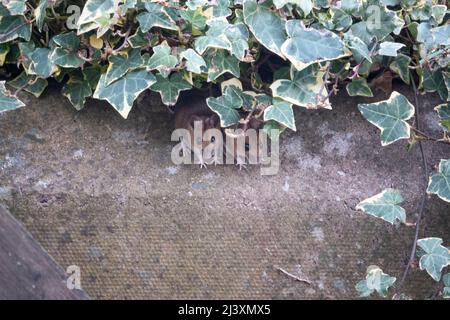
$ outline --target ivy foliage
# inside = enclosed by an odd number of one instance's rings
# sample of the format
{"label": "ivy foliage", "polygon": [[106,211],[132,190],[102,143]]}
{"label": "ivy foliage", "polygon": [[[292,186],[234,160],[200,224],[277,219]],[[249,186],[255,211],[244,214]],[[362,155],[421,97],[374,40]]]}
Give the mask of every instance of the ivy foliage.
{"label": "ivy foliage", "polygon": [[[337,92],[339,84],[344,85],[349,96],[373,97],[374,90],[395,78],[421,91],[437,93],[443,102],[435,106],[443,136],[432,140],[450,144],[450,16],[446,1],[434,0],[184,0],[2,0],[0,4],[0,70],[18,68],[11,78],[0,78],[0,113],[25,106],[16,95],[23,90],[38,97],[46,90],[49,78],[61,83],[62,93],[77,110],[82,110],[88,98],[106,100],[122,117],[127,118],[137,97],[146,90],[158,92],[163,103],[170,107],[175,105],[181,92],[195,88],[220,87],[222,94],[205,99],[209,108],[219,116],[222,128],[230,127],[254,117],[265,123],[265,130],[273,128],[296,130],[294,114],[296,108],[319,109],[332,109],[331,96]],[[381,130],[381,145],[386,146],[407,138],[411,145],[428,137],[411,123],[418,108],[400,93],[394,91],[387,100],[360,104],[358,108],[362,116]],[[356,208],[392,224],[398,221],[406,224],[406,211],[399,205],[404,201],[398,190],[388,189],[362,202]],[[449,255],[440,238],[425,238],[416,243],[425,253],[420,260],[420,268],[425,270],[438,282],[443,269],[449,264]],[[396,279],[383,273],[379,267],[369,269],[365,279],[356,286],[363,297],[377,292],[384,297]],[[450,203],[450,159],[442,159],[437,170],[431,174],[427,191]],[[444,296],[449,296],[449,274],[444,277]]]}

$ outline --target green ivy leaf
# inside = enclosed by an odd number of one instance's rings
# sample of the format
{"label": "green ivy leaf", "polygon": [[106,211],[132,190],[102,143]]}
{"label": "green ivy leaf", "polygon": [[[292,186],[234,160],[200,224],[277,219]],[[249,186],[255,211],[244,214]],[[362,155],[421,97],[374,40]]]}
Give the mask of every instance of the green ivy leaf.
{"label": "green ivy leaf", "polygon": [[424,68],[423,73],[423,84],[422,82],[423,87],[426,92],[436,92],[436,90],[442,99],[442,100],[446,101],[448,97],[447,87],[441,70],[432,71]]}
{"label": "green ivy leaf", "polygon": [[154,3],[145,3],[145,7],[147,11],[142,13],[138,15],[136,19],[137,19],[140,25],[142,32],[146,32],[150,31],[154,27],[158,27],[171,30],[178,30],[178,27],[161,5]]}
{"label": "green ivy leaf", "polygon": [[221,96],[216,98],[211,97],[206,100],[208,107],[213,111],[219,116],[222,127],[228,127],[235,124],[239,123],[240,117],[239,113],[237,110],[242,106],[243,102],[241,98],[229,87],[225,89],[225,93]]}
{"label": "green ivy leaf", "polygon": [[367,80],[364,78],[354,78],[351,83],[348,83],[346,87],[347,93],[348,91],[349,96],[358,96],[373,97],[373,95],[372,91],[369,86],[368,87]]}
{"label": "green ivy leaf", "polygon": [[358,37],[354,36],[351,32],[347,32],[349,33],[344,34],[344,40],[347,47],[349,47],[354,55],[363,57],[365,59],[372,64],[372,60],[367,44]]}
{"label": "green ivy leaf", "polygon": [[377,265],[368,267],[365,280],[361,280],[356,286],[356,288],[359,293],[361,297],[369,297],[372,293],[376,292],[382,297],[387,297],[388,289],[396,282],[396,278],[384,273]]}
{"label": "green ivy leaf", "polygon": [[178,98],[181,91],[188,90],[192,88],[191,84],[187,81],[183,79],[181,73],[175,73],[170,76],[171,77],[165,78],[157,73],[156,78],[156,82],[150,88],[152,90],[160,93],[163,103],[168,106],[172,106],[176,104]]}
{"label": "green ivy leaf", "polygon": [[108,60],[109,60],[109,65],[105,77],[106,85],[109,85],[115,81],[123,76],[130,71],[143,67],[143,60],[141,56],[141,49],[132,49],[127,52],[123,52],[115,56],[110,56]]}
{"label": "green ivy leaf", "polygon": [[446,103],[444,104],[442,104],[435,107],[435,109],[437,112],[440,120],[440,124],[443,128],[446,131],[450,131],[450,104]]}
{"label": "green ivy leaf", "polygon": [[356,207],[357,210],[360,210],[368,214],[384,220],[392,224],[394,224],[397,220],[403,223],[407,222],[406,221],[406,214],[405,210],[398,205],[404,201],[399,191],[394,189],[386,189],[378,194],[359,203]]}
{"label": "green ivy leaf", "polygon": [[92,89],[90,85],[89,81],[88,81],[82,77],[78,76],[71,76],[67,82],[62,89],[62,94],[69,100],[76,110],[81,110],[84,106],[87,97],[90,97],[92,94]]}
{"label": "green ivy leaf", "polygon": [[178,60],[175,56],[171,55],[171,48],[165,41],[157,46],[153,48],[154,53],[153,54],[148,61],[146,65],[147,70],[152,70],[156,69],[160,72],[162,76],[167,77],[170,73],[172,69],[178,64]]}
{"label": "green ivy leaf", "polygon": [[114,0],[87,0],[83,8],[83,10],[78,20],[78,33],[81,34],[90,31],[99,27],[98,20],[103,18],[106,19],[110,17],[115,11],[117,9],[118,1]]}
{"label": "green ivy leaf", "polygon": [[41,33],[45,20],[46,16],[46,11],[49,5],[49,0],[41,0],[39,3],[38,7],[34,10],[34,14],[36,19],[36,24],[38,28],[38,29]]}
{"label": "green ivy leaf", "polygon": [[150,87],[150,86],[157,81],[153,75],[145,70],[137,70],[130,72],[123,77],[106,87],[106,74],[102,74],[93,96],[96,99],[106,100],[125,118],[127,118],[129,113],[130,112],[134,101],[142,92]]}
{"label": "green ivy leaf", "polygon": [[22,72],[19,76],[8,82],[8,85],[16,89],[21,89],[32,94],[37,98],[42,94],[48,85],[48,81],[46,79],[38,78],[34,76],[27,75],[26,72]]}
{"label": "green ivy leaf", "polygon": [[29,55],[30,61],[31,59],[31,64],[29,68],[29,73],[37,75],[43,78],[47,78],[51,76],[56,69],[55,65],[51,61],[50,57],[51,51],[46,48],[37,48]]}
{"label": "green ivy leaf", "polygon": [[448,273],[443,276],[444,289],[443,287],[443,298],[446,299],[450,299],[450,273]]}
{"label": "green ivy leaf", "polygon": [[23,16],[5,16],[0,18],[0,44],[3,43],[9,42],[18,38],[22,38],[26,41],[30,41],[32,31],[32,27],[31,23],[28,23]]}
{"label": "green ivy leaf", "polygon": [[264,110],[264,120],[266,121],[273,120],[289,128],[294,131],[296,131],[296,128],[294,114],[291,103],[285,101],[280,99],[273,99],[273,104]]}
{"label": "green ivy leaf", "polygon": [[409,66],[411,62],[411,58],[405,55],[401,54],[399,54],[390,65],[390,69],[394,72],[399,75],[402,80],[407,84],[410,84],[410,71]]}
{"label": "green ivy leaf", "polygon": [[208,82],[214,81],[220,76],[228,72],[238,78],[240,77],[239,60],[235,57],[226,53],[226,51],[222,50],[218,50],[207,55],[206,61],[208,69],[208,79],[207,77]]}
{"label": "green ivy leaf", "polygon": [[77,68],[81,67],[84,63],[84,60],[77,56],[77,54],[75,53],[62,48],[54,48],[50,56],[51,63],[67,68]]}
{"label": "green ivy leaf", "polygon": [[445,201],[450,203],[450,159],[446,160],[441,160],[439,164],[438,172],[433,172],[429,180],[428,188],[427,189],[427,193],[431,194],[435,194]]}
{"label": "green ivy leaf", "polygon": [[246,25],[247,25],[254,36],[261,44],[271,51],[282,57],[284,56],[280,48],[286,39],[286,35],[284,29],[285,21],[273,12],[271,11],[269,7],[264,4],[259,4],[254,0],[245,0],[243,6],[244,20]]}
{"label": "green ivy leaf", "polygon": [[201,55],[209,48],[223,49],[227,50],[231,50],[232,45],[225,33],[229,26],[228,21],[218,20],[213,20],[209,22],[209,28],[205,35],[198,37],[195,41],[195,48]]}
{"label": "green ivy leaf", "polygon": [[410,127],[406,120],[409,120],[414,114],[414,107],[404,96],[399,93],[394,91],[388,100],[369,104],[359,104],[358,108],[364,118],[381,130],[381,144],[384,146],[388,145],[400,139],[406,139],[410,137]]}
{"label": "green ivy leaf", "polygon": [[191,72],[199,74],[203,72],[206,67],[206,63],[202,56],[201,56],[194,50],[190,48],[180,53],[180,58],[185,59],[186,59],[186,69]]}
{"label": "green ivy leaf", "polygon": [[[317,102],[318,96],[322,87],[324,73],[320,71],[316,65],[312,65],[304,69],[293,74],[292,80],[281,79],[274,82],[270,87],[274,97],[279,98],[296,105],[309,108],[317,108]],[[326,96],[326,88],[323,91]]]}
{"label": "green ivy leaf", "polygon": [[26,10],[26,1],[24,0],[9,0],[7,1],[2,1],[2,3],[6,8],[9,12],[11,16],[19,15],[23,15]]}
{"label": "green ivy leaf", "polygon": [[426,270],[429,275],[436,281],[440,281],[441,276],[441,272],[443,268],[450,264],[450,254],[449,249],[441,245],[444,242],[439,238],[431,238],[418,239],[417,244],[425,253],[420,259],[419,264],[421,270]]}
{"label": "green ivy leaf", "polygon": [[6,89],[5,85],[5,81],[0,81],[0,112],[17,109],[26,105],[16,97],[12,96],[12,94]]}
{"label": "green ivy leaf", "polygon": [[338,59],[347,55],[344,51],[344,44],[338,36],[332,32],[325,29],[319,30],[312,28],[306,28],[301,20],[290,20],[286,22],[286,30],[289,37],[283,44],[281,48],[282,54],[294,65],[297,70],[301,70],[310,65],[318,62]]}
{"label": "green ivy leaf", "polygon": [[380,44],[380,48],[378,52],[379,55],[395,57],[397,57],[398,54],[397,51],[404,47],[405,47],[405,45],[401,43],[400,43],[385,41]]}

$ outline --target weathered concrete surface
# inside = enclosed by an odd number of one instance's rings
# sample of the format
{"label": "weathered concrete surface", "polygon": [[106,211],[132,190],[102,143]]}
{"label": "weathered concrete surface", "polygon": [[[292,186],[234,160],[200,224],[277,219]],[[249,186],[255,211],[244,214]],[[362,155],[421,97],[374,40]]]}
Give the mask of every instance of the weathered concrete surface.
{"label": "weathered concrete surface", "polygon": [[[363,119],[356,108],[358,100],[342,95],[334,100],[334,111],[297,111],[297,133],[289,133],[283,137],[281,149],[281,169],[277,176],[260,176],[259,168],[253,166],[246,172],[231,166],[211,167],[206,170],[193,166],[174,166],[170,159],[172,118],[153,98],[144,98],[126,121],[106,104],[92,101],[82,112],[76,112],[63,97],[51,90],[39,101],[23,95],[28,107],[0,115],[0,198],[62,266],[78,265],[81,269],[83,287],[92,298],[356,298],[355,283],[362,278],[368,265],[377,263],[387,273],[399,277],[404,268],[413,236],[413,228],[392,226],[352,210],[359,201],[389,187],[399,188],[405,197],[409,221],[413,219],[424,185],[418,149],[408,153],[403,142],[381,148],[378,130]],[[429,202],[421,235],[442,237],[450,245],[450,206],[432,196]],[[407,293],[423,299],[434,290],[433,279],[415,269],[408,280]],[[437,101],[433,95],[423,104],[423,119],[429,133],[437,134],[433,107]],[[450,156],[448,147],[426,144],[430,164],[437,164],[439,159]],[[274,265],[310,278],[312,285],[296,282],[275,270]],[[398,88],[402,92],[412,96],[405,88]]]}

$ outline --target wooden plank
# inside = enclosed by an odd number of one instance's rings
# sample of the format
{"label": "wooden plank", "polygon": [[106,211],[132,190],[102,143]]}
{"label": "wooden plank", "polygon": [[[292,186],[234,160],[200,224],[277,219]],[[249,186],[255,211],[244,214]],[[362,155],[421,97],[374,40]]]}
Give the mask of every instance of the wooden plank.
{"label": "wooden plank", "polygon": [[59,300],[68,299],[75,300],[88,299],[87,294],[81,290],[68,290],[66,283],[67,276],[64,271],[38,243],[33,238],[29,232],[4,208],[0,204],[0,299],[5,300],[18,299],[22,300],[39,299]]}

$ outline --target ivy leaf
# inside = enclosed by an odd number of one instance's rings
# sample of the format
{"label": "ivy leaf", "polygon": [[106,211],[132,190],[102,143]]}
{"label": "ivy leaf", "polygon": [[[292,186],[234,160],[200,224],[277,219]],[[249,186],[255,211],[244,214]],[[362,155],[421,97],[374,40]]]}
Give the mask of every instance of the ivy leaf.
{"label": "ivy leaf", "polygon": [[286,39],[286,35],[284,29],[285,21],[273,12],[265,4],[257,4],[255,0],[245,0],[243,7],[244,21],[256,39],[269,50],[283,58],[283,54],[281,50],[282,45]]}
{"label": "ivy leaf", "polygon": [[36,48],[29,56],[32,62],[29,69],[29,73],[35,74],[43,78],[47,78],[51,76],[56,69],[56,66],[52,63],[50,59],[50,55],[51,51],[46,48]]}
{"label": "ivy leaf", "polygon": [[359,203],[356,207],[357,210],[360,210],[368,214],[384,220],[392,224],[394,224],[397,220],[403,223],[407,222],[406,221],[406,214],[405,210],[398,205],[404,201],[399,191],[394,189],[385,189],[384,191]]}
{"label": "ivy leaf", "polygon": [[161,96],[163,103],[168,106],[172,106],[175,105],[178,99],[180,92],[186,90],[191,89],[191,84],[187,81],[183,79],[181,73],[174,73],[169,78],[165,78],[159,74],[156,75],[156,82],[151,86],[151,90],[159,92]]}
{"label": "ivy leaf", "polygon": [[448,273],[443,276],[444,289],[443,287],[443,298],[446,299],[450,299],[450,273]]}
{"label": "ivy leaf", "polygon": [[202,73],[202,69],[206,68],[206,63],[202,56],[201,56],[194,50],[190,48],[181,53],[180,56],[182,59],[186,59],[186,69],[191,72],[199,74]]}
{"label": "ivy leaf", "polygon": [[446,103],[444,104],[442,104],[435,107],[435,109],[437,112],[440,120],[440,124],[443,128],[446,131],[450,131],[450,104]]}
{"label": "ivy leaf", "polygon": [[59,34],[53,37],[51,41],[62,48],[66,49],[73,50],[78,48],[80,44],[80,38],[74,33],[76,32],[69,32],[65,33]]}
{"label": "ivy leaf", "polygon": [[22,15],[23,15],[26,9],[26,1],[24,0],[10,0],[8,1],[2,1],[2,5],[4,5],[9,12],[11,16]]}
{"label": "ivy leaf", "polygon": [[347,55],[344,51],[344,44],[338,36],[332,32],[325,29],[319,30],[312,28],[306,28],[301,20],[290,20],[286,22],[286,30],[289,37],[282,45],[281,50],[284,56],[288,58],[290,62],[294,65],[297,70],[301,70],[310,65],[318,62],[338,59]]}
{"label": "ivy leaf", "polygon": [[228,127],[238,123],[240,119],[240,113],[236,110],[241,107],[243,103],[242,99],[231,90],[230,87],[227,87],[224,94],[222,96],[215,98],[211,97],[206,100],[208,107],[213,111],[219,116],[222,127]]}
{"label": "ivy leaf", "polygon": [[81,34],[97,28],[99,26],[97,22],[99,19],[104,18],[110,17],[114,12],[117,7],[118,1],[114,0],[87,0],[83,8],[83,10],[78,20],[78,33]]}
{"label": "ivy leaf", "polygon": [[433,172],[429,180],[427,191],[428,194],[435,194],[445,201],[450,203],[450,159],[446,160],[442,159],[439,164],[438,172]]}
{"label": "ivy leaf", "polygon": [[426,270],[429,275],[436,281],[440,281],[441,276],[441,272],[443,268],[450,264],[450,254],[449,249],[441,245],[444,242],[439,238],[434,238],[433,237],[429,238],[419,239],[416,244],[426,253],[420,257],[419,265],[421,270]]}
{"label": "ivy leaf", "polygon": [[81,67],[84,63],[84,60],[77,56],[77,54],[66,49],[60,48],[54,48],[50,56],[50,59],[52,63],[66,68],[77,68]]}
{"label": "ivy leaf", "polygon": [[405,45],[404,44],[386,41],[380,44],[379,55],[395,57],[397,57],[398,53],[396,52],[403,47],[405,47]]}
{"label": "ivy leaf", "polygon": [[218,20],[213,20],[209,22],[209,28],[205,35],[198,37],[195,41],[195,49],[201,54],[203,54],[207,48],[211,48],[231,50],[232,45],[225,33],[229,26],[228,21]]}
{"label": "ivy leaf", "polygon": [[158,27],[171,30],[178,30],[178,27],[172,19],[164,9],[164,7],[158,4],[152,3],[145,3],[145,7],[147,11],[139,14],[136,18],[140,25],[141,29],[143,33],[150,31],[154,27]]}
{"label": "ivy leaf", "polygon": [[394,91],[388,100],[378,102],[369,104],[359,104],[358,108],[364,118],[381,130],[381,143],[383,147],[401,139],[406,139],[410,137],[410,127],[406,120],[409,120],[414,114],[414,107],[404,96],[399,93]]}
{"label": "ivy leaf", "polygon": [[41,0],[39,3],[38,7],[34,10],[34,14],[36,19],[36,24],[38,28],[38,29],[41,33],[45,20],[46,16],[46,11],[49,5],[49,0]]}
{"label": "ivy leaf", "polygon": [[283,7],[287,4],[294,4],[300,8],[306,16],[307,15],[312,11],[313,7],[313,1],[311,0],[273,0],[274,4],[277,9],[281,9]]}
{"label": "ivy leaf", "polygon": [[273,120],[289,128],[294,131],[296,131],[295,119],[291,103],[285,101],[280,99],[273,99],[273,104],[264,110],[264,120],[266,121]]}
{"label": "ivy leaf", "polygon": [[0,81],[0,113],[5,111],[17,109],[24,106],[26,105],[16,97],[12,96],[12,94],[6,89],[5,85],[5,81]]}
{"label": "ivy leaf", "polygon": [[364,78],[354,78],[351,83],[347,84],[346,89],[350,97],[351,96],[358,96],[373,97],[373,94],[370,88],[367,83],[367,80]]}
{"label": "ivy leaf", "polygon": [[361,297],[369,297],[372,293],[376,292],[382,297],[386,297],[388,290],[395,282],[396,278],[384,273],[378,266],[369,266],[367,270],[366,276],[365,280],[361,280],[356,286],[356,288],[359,293]]}
{"label": "ivy leaf", "polygon": [[153,48],[154,53],[153,54],[148,61],[146,65],[147,70],[152,70],[156,69],[160,72],[162,76],[166,77],[169,75],[172,68],[175,67],[178,62],[178,60],[175,56],[171,55],[171,48],[165,40],[164,42],[157,46]]}
{"label": "ivy leaf", "polygon": [[106,74],[102,74],[93,96],[96,99],[106,100],[126,119],[131,109],[134,101],[142,92],[150,87],[150,86],[157,81],[153,75],[145,70],[137,70],[130,72],[123,77],[106,87]]}
{"label": "ivy leaf", "polygon": [[355,53],[359,55],[364,58],[369,62],[372,63],[372,59],[370,55],[369,48],[368,50],[367,44],[358,37],[354,36],[351,32],[347,32],[349,33],[344,34],[344,39],[346,46],[348,46],[351,50],[354,55]]}
{"label": "ivy leaf", "polygon": [[179,13],[182,19],[188,22],[192,25],[192,27],[197,29],[199,30],[203,30],[206,26],[206,22],[207,18],[203,15],[203,12],[201,8],[197,8],[199,9],[191,10],[185,10],[179,11]]}
{"label": "ivy leaf", "polygon": [[390,65],[390,69],[394,72],[399,75],[402,80],[407,84],[410,84],[410,73],[409,66],[411,62],[411,58],[405,55],[401,54],[400,53]]}
{"label": "ivy leaf", "polygon": [[[317,65],[312,65],[300,71],[294,72],[292,80],[282,79],[275,81],[270,87],[274,97],[279,98],[296,105],[309,108],[317,108],[317,98],[322,87],[324,73],[318,70]],[[326,94],[326,89],[323,89],[324,93]]]}
{"label": "ivy leaf", "polygon": [[106,85],[109,85],[126,74],[128,72],[143,67],[143,61],[140,49],[131,49],[130,51],[122,53],[116,56],[109,56],[109,63],[110,63],[105,76]]}
{"label": "ivy leaf", "polygon": [[436,90],[442,99],[442,100],[446,101],[448,96],[447,87],[441,70],[432,71],[424,68],[423,73],[423,84],[422,82],[423,87],[426,92],[436,92]]}
{"label": "ivy leaf", "polygon": [[217,51],[207,55],[206,61],[208,69],[208,76],[207,81],[210,82],[216,80],[220,76],[228,72],[238,78],[240,77],[239,60],[235,57],[226,53],[226,51],[222,50],[217,50]]}
{"label": "ivy leaf", "polygon": [[81,110],[84,106],[87,97],[90,97],[92,94],[92,89],[88,81],[82,77],[76,76],[71,76],[67,82],[62,89],[62,94],[67,97],[76,110]]}
{"label": "ivy leaf", "polygon": [[21,38],[28,42],[31,39],[32,27],[31,23],[28,23],[23,16],[3,16],[0,20],[0,44],[3,43],[9,42],[18,38]]}
{"label": "ivy leaf", "polygon": [[48,81],[46,79],[38,78],[34,76],[27,75],[26,72],[22,72],[21,74],[14,79],[8,82],[8,85],[16,89],[21,89],[32,94],[37,98],[43,93],[45,89],[48,85]]}

